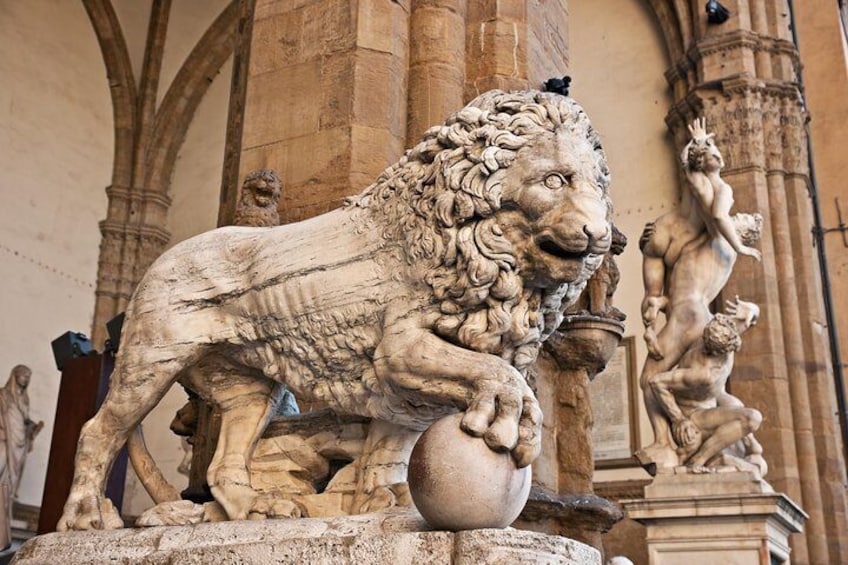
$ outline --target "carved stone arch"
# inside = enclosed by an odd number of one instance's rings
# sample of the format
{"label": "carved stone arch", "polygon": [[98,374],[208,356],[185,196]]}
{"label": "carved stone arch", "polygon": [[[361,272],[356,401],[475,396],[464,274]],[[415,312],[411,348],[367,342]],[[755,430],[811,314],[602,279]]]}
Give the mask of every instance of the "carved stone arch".
{"label": "carved stone arch", "polygon": [[148,165],[145,174],[144,184],[152,190],[165,194],[169,192],[170,180],[177,154],[184,140],[197,108],[211,85],[213,78],[233,53],[237,22],[239,14],[238,1],[233,1],[223,10],[197,43],[181,67],[168,90],[156,115],[152,138],[146,157]]}
{"label": "carved stone arch", "polygon": [[123,32],[110,0],[83,0],[99,40],[109,79],[115,118],[115,150],[112,185],[106,189],[109,200],[108,217],[99,224],[102,234],[92,338],[98,348],[105,340],[105,323],[124,309],[136,285],[148,267],[163,250],[170,238],[166,225],[170,201],[168,190],[175,161],[197,107],[210,86],[212,79],[233,51],[238,15],[238,0],[231,1],[206,31],[182,65],[158,109],[155,107],[171,0],[154,0],[151,10],[144,64],[138,82],[134,77]]}
{"label": "carved stone arch", "polygon": [[670,61],[675,63],[684,57],[686,49],[686,44],[684,41],[684,36],[680,28],[678,16],[674,6],[669,0],[647,0],[647,4],[651,7],[656,17],[663,34]]}
{"label": "carved stone arch", "polygon": [[678,29],[684,49],[688,49],[693,43],[696,35],[695,30],[696,23],[693,17],[699,10],[703,9],[703,6],[699,6],[699,2],[704,3],[699,0],[673,0],[674,9],[676,16]]}
{"label": "carved stone arch", "polygon": [[106,69],[112,102],[115,134],[115,143],[112,185],[127,187],[132,183],[132,149],[136,128],[136,109],[137,90],[127,47],[117,16],[109,0],[82,0],[98,40]]}

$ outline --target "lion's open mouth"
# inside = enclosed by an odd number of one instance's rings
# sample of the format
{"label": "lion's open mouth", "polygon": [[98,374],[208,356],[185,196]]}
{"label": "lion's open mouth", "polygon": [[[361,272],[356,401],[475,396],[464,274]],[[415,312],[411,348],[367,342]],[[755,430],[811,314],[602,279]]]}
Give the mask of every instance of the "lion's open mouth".
{"label": "lion's open mouth", "polygon": [[591,253],[587,245],[580,248],[574,248],[568,249],[563,247],[558,244],[550,237],[541,237],[537,242],[539,249],[546,253],[565,260],[579,260],[584,258]]}

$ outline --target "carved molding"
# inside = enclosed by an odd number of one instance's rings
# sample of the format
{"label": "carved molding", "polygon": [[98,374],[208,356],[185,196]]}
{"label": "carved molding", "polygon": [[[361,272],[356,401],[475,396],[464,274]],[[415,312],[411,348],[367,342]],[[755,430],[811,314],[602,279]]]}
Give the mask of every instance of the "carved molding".
{"label": "carved molding", "polygon": [[640,479],[636,480],[625,480],[602,482],[595,482],[594,487],[595,493],[599,496],[617,502],[622,500],[635,499],[641,499],[645,496],[644,491],[645,487],[651,483],[651,479]]}

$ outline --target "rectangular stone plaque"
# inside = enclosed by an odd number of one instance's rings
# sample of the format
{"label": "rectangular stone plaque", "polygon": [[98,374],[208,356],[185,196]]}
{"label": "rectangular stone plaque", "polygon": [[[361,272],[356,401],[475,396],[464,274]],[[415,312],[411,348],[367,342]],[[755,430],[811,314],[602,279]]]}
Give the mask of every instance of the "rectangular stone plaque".
{"label": "rectangular stone plaque", "polygon": [[594,423],[592,433],[595,464],[596,468],[609,468],[624,467],[638,464],[633,454],[639,448],[638,425],[638,411],[636,386],[635,351],[634,336],[624,338],[602,372],[595,376],[590,385],[590,396]]}

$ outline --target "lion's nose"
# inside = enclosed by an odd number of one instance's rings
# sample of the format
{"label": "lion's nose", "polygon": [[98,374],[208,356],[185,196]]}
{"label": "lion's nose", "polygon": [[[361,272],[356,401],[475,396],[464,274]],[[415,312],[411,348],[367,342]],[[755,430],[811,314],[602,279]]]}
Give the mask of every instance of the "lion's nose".
{"label": "lion's nose", "polygon": [[605,224],[601,225],[595,225],[585,224],[582,228],[583,233],[587,236],[588,240],[587,247],[590,252],[597,253],[605,253],[609,248],[611,241],[611,231],[609,225]]}

